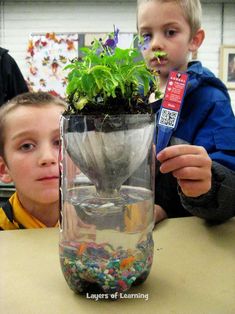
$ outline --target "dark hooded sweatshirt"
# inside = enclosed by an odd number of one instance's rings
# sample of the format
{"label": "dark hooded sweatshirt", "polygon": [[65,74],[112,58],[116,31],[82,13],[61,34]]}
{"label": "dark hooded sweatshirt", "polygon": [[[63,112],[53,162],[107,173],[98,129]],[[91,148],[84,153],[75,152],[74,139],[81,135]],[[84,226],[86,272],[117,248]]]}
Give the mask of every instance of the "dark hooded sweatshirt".
{"label": "dark hooded sweatshirt", "polygon": [[8,54],[8,50],[5,49],[0,47],[0,106],[7,101],[11,99],[19,94],[29,91],[27,85],[19,68],[17,64],[13,58]]}

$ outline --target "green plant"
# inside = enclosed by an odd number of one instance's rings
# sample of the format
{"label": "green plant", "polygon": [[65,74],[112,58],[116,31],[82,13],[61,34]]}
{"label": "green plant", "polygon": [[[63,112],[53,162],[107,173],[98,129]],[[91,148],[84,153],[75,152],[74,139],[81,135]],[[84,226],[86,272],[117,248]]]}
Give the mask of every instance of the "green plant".
{"label": "green plant", "polygon": [[151,92],[155,92],[159,97],[159,92],[157,75],[152,73],[146,66],[144,61],[141,57],[141,52],[136,48],[122,49],[117,47],[119,29],[113,31],[115,32],[109,34],[106,41],[94,39],[90,48],[84,47],[80,49],[83,53],[83,57],[74,60],[65,68],[70,70],[68,75],[67,96],[67,100],[69,104],[69,113],[79,113],[83,114],[94,113],[107,113],[111,114],[120,113],[139,113],[152,111],[147,101]]}

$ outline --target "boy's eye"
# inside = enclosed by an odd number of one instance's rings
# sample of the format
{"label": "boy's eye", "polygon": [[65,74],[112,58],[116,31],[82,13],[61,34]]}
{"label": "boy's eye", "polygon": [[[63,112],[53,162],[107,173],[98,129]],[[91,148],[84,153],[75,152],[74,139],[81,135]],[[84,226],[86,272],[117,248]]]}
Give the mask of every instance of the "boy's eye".
{"label": "boy's eye", "polygon": [[165,31],[166,36],[168,37],[172,37],[176,34],[176,30],[170,29],[169,29]]}
{"label": "boy's eye", "polygon": [[53,144],[57,147],[61,146],[60,145],[60,139],[55,139],[57,140],[54,140]]}
{"label": "boy's eye", "polygon": [[150,33],[146,33],[141,35],[141,40],[145,43],[147,43],[151,41],[151,34]]}
{"label": "boy's eye", "polygon": [[151,39],[151,34],[147,33],[143,34],[142,33],[140,37],[139,38],[139,46],[142,51],[148,49],[149,47],[149,46]]}
{"label": "boy's eye", "polygon": [[142,36],[144,40],[148,40],[151,39],[151,34],[150,33],[146,33],[141,35]]}
{"label": "boy's eye", "polygon": [[34,145],[31,143],[24,143],[24,144],[20,146],[20,150],[25,151],[29,151],[33,149],[35,145]]}

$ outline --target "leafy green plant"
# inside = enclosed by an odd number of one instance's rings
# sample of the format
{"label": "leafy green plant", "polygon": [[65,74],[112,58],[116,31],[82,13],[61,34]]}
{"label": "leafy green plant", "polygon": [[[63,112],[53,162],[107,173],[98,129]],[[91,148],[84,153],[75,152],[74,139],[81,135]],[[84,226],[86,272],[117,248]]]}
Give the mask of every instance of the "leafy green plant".
{"label": "leafy green plant", "polygon": [[122,49],[117,46],[119,29],[113,31],[115,32],[109,34],[106,41],[94,39],[91,46],[80,48],[84,57],[73,60],[66,68],[70,70],[68,75],[67,98],[69,105],[68,113],[79,113],[83,114],[96,113],[114,114],[119,113],[142,113],[151,111],[148,101],[150,93],[154,92],[159,94],[158,82],[157,75],[150,72],[141,56],[141,52],[136,48]]}

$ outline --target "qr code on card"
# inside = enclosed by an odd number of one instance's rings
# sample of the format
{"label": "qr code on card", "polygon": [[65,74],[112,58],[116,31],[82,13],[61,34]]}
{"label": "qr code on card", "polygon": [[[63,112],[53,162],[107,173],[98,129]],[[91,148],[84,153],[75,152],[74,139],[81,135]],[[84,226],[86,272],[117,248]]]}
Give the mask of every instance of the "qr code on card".
{"label": "qr code on card", "polygon": [[178,114],[178,112],[163,108],[162,108],[159,120],[159,125],[163,125],[172,128],[174,128],[177,120]]}

